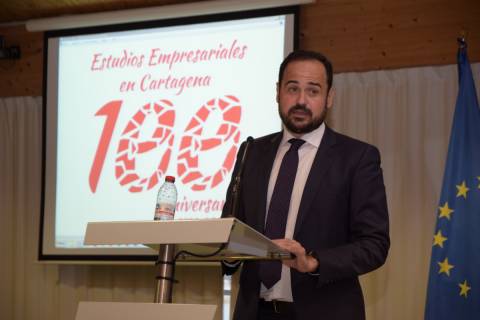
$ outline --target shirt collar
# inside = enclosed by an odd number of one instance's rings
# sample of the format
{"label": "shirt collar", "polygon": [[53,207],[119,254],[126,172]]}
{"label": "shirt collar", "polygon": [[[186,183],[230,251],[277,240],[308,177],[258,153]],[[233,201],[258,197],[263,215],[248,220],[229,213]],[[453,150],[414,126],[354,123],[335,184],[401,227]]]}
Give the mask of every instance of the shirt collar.
{"label": "shirt collar", "polygon": [[[299,139],[303,139],[304,140],[309,144],[317,148],[319,147],[325,131],[325,125],[323,122],[319,127],[311,132],[305,134],[299,137]],[[288,141],[292,138],[296,138],[288,129],[283,126],[283,135],[281,143],[281,145],[288,144]]]}

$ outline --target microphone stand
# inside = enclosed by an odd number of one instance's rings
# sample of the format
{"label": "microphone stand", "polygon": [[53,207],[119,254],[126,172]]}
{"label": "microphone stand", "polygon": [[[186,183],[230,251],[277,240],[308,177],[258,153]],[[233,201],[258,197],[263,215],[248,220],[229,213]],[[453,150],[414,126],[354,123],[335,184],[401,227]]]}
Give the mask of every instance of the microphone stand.
{"label": "microphone stand", "polygon": [[239,204],[239,200],[241,185],[241,180],[243,173],[245,162],[248,152],[250,146],[254,139],[250,136],[249,136],[246,141],[245,149],[244,150],[241,161],[238,173],[237,174],[234,179],[232,190],[231,210],[229,216],[234,217],[238,216],[237,215]]}

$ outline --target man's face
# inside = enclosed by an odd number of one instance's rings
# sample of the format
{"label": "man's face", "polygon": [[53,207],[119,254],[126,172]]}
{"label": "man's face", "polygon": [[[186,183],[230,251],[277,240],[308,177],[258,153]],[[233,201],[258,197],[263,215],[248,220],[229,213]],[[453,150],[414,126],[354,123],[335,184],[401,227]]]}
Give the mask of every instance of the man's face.
{"label": "man's face", "polygon": [[277,84],[277,100],[279,107],[279,113],[282,120],[287,129],[298,136],[312,131],[319,127],[325,119],[327,114],[327,110],[331,108],[333,104],[333,90],[328,91],[326,70],[321,62],[315,60],[291,61],[285,69],[281,83]]}

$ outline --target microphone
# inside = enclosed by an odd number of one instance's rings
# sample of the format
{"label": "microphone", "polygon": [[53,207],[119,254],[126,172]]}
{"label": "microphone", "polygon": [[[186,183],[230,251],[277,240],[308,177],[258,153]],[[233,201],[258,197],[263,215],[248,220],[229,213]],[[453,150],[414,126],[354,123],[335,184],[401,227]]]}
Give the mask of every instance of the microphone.
{"label": "microphone", "polygon": [[239,201],[240,192],[241,184],[241,180],[249,148],[254,139],[250,136],[246,139],[246,140],[244,149],[240,164],[239,169],[236,176],[235,176],[232,188],[232,203],[230,216],[235,217],[237,216]]}

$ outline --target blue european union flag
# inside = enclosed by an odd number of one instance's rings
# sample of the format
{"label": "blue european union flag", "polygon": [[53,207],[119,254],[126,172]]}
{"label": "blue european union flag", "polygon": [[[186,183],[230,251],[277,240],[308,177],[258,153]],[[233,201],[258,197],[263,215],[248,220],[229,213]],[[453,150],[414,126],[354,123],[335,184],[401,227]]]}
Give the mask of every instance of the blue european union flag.
{"label": "blue european union flag", "polygon": [[425,320],[447,320],[480,319],[480,112],[472,72],[467,56],[465,42],[458,51],[459,91],[456,104],[439,206],[436,227],[434,232],[425,315]]}

